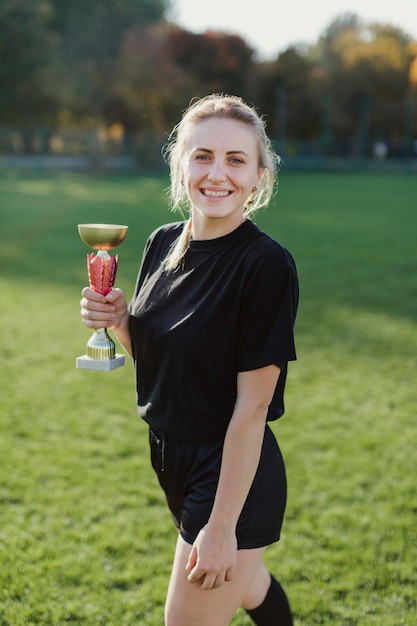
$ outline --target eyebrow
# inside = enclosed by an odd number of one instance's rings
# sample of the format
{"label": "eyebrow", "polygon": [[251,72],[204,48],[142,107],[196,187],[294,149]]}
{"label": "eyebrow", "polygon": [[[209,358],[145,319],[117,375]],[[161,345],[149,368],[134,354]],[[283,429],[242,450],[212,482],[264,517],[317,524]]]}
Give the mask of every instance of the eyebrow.
{"label": "eyebrow", "polygon": [[[237,154],[241,154],[246,156],[249,157],[249,156],[245,151],[238,149],[234,150],[231,150],[226,152],[227,155]],[[199,152],[211,153],[214,151],[210,149],[197,147],[198,148],[193,149],[192,152],[201,151]]]}

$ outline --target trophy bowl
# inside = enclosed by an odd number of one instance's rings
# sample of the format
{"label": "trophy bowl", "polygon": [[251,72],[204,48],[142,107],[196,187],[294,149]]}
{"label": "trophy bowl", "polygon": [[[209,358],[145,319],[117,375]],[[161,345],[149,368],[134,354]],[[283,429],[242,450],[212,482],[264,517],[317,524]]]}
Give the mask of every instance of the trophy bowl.
{"label": "trophy bowl", "polygon": [[92,249],[106,251],[113,249],[123,242],[127,234],[128,226],[124,225],[106,224],[79,224],[78,227],[79,234],[84,243]]}
{"label": "trophy bowl", "polygon": [[[97,251],[96,255],[92,253],[87,255],[87,263],[90,288],[103,295],[107,295],[113,288],[118,265],[118,256],[111,256],[108,251],[114,249],[123,242],[127,234],[128,226],[112,224],[78,224],[78,232],[83,242],[89,247]],[[87,344],[86,354],[76,359],[76,367],[83,369],[110,371],[125,364],[125,356],[116,354],[115,343],[108,334],[106,328],[100,328],[95,330]]]}

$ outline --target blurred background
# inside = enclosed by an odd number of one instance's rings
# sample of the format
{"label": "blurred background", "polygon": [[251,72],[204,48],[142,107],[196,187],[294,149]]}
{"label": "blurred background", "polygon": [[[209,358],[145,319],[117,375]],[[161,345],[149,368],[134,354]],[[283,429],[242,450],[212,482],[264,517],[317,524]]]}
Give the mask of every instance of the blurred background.
{"label": "blurred background", "polygon": [[[417,355],[417,210],[417,0],[379,4],[374,0],[331,0],[322,2],[257,0],[253,4],[224,0],[0,0],[0,329],[0,626],[99,626],[161,626],[176,531],[150,466],[147,427],[136,415],[133,363],[109,374],[75,369],[75,357],[82,355],[91,332],[82,324],[79,313],[80,292],[87,282],[86,247],[78,236],[77,223],[127,223],[130,232],[121,247],[117,284],[130,299],[147,237],[158,225],[178,218],[168,213],[168,174],[160,149],[192,98],[212,92],[230,92],[250,101],[265,117],[268,132],[283,160],[278,193],[255,221],[295,254],[302,293],[296,327],[298,361],[292,365],[286,389],[286,417],[273,424],[285,457],[289,481],[289,498],[282,540],[267,551],[267,562],[289,592],[297,626],[415,626],[417,622],[416,459]],[[231,625],[251,626],[248,616],[240,610]]]}
{"label": "blurred background", "polygon": [[[315,11],[323,22],[322,30],[315,36],[312,30],[309,43],[299,42],[312,18],[307,7],[304,13],[297,2],[283,10],[260,2],[248,12],[232,1],[223,10],[220,2],[204,6],[185,0],[2,0],[0,10],[0,164],[4,166],[33,166],[157,170],[164,167],[159,149],[191,98],[213,92],[236,93],[252,103],[265,116],[268,132],[285,162],[295,168],[374,165],[407,168],[417,168],[417,34],[406,30],[416,10],[402,0],[390,7],[394,20],[388,21],[385,7],[372,18],[364,18],[354,12],[333,13],[343,4],[325,3]],[[246,15],[247,27],[241,20]]]}

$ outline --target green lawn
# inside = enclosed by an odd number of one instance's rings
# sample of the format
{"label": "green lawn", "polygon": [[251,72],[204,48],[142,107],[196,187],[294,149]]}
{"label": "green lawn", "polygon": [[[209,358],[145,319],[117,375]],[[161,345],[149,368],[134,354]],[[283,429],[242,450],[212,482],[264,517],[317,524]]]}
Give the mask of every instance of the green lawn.
{"label": "green lawn", "polygon": [[[0,288],[2,293],[0,359],[0,626],[61,625],[162,626],[164,598],[176,534],[148,461],[147,429],[136,416],[132,364],[108,374],[75,369],[75,357],[83,353],[90,333],[79,319],[80,290],[87,282],[85,259],[88,250],[76,233],[78,222],[116,222],[129,224],[129,235],[119,249],[118,285],[131,295],[145,240],[153,227],[177,217],[167,212],[166,178],[131,176],[101,176],[67,173],[21,173],[3,171],[0,175]],[[289,499],[282,541],[268,550],[266,560],[288,591],[298,626],[415,626],[417,622],[416,452],[417,374],[417,179],[403,175],[287,173],[281,173],[278,196],[267,212],[260,213],[256,221],[293,251],[299,270],[302,296],[297,327],[298,361],[291,365],[286,398],[287,415],[273,426],[287,460]],[[237,613],[232,626],[250,626],[245,613]]]}

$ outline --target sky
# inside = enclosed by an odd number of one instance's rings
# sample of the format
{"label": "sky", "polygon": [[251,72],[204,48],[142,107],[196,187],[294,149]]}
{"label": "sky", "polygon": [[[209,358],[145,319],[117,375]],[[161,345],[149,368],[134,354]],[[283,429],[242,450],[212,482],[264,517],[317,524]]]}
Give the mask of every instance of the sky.
{"label": "sky", "polygon": [[367,22],[374,21],[381,23],[389,23],[400,28],[417,40],[417,0],[398,0],[387,2],[380,0],[287,0],[201,0],[173,0],[174,10],[174,21],[180,26],[192,32],[199,33],[212,29],[239,35],[257,52],[261,60],[271,59],[291,45],[301,43],[313,44],[336,17],[347,12],[356,14]]}

